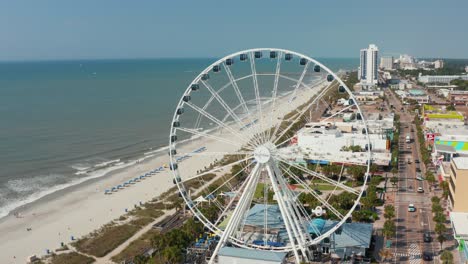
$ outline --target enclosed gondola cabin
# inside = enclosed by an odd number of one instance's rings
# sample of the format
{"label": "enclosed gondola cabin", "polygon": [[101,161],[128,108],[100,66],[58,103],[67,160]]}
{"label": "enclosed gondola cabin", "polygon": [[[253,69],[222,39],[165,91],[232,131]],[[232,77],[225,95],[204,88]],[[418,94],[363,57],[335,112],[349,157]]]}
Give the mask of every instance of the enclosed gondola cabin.
{"label": "enclosed gondola cabin", "polygon": [[314,68],[314,72],[320,72],[320,66],[319,65],[315,65]]}
{"label": "enclosed gondola cabin", "polygon": [[204,74],[201,76],[201,80],[205,81],[209,79],[209,74]]}
{"label": "enclosed gondola cabin", "polygon": [[270,51],[270,58],[273,59],[277,57],[277,55],[276,51]]}
{"label": "enclosed gondola cabin", "polygon": [[213,65],[213,72],[215,72],[216,73],[221,71],[221,69],[219,65],[215,65],[214,67]]}
{"label": "enclosed gondola cabin", "polygon": [[180,122],[178,121],[174,121],[173,123],[173,127],[180,127]]}
{"label": "enclosed gondola cabin", "polygon": [[184,108],[178,108],[177,111],[177,115],[182,115],[184,112]]}
{"label": "enclosed gondola cabin", "polygon": [[169,151],[169,155],[176,155],[177,153],[176,149],[172,149]]}
{"label": "enclosed gondola cabin", "polygon": [[177,135],[171,135],[170,139],[172,143],[176,141],[177,141]]}
{"label": "enclosed gondola cabin", "polygon": [[327,81],[330,82],[334,80],[334,77],[330,74],[328,75],[327,76]]}
{"label": "enclosed gondola cabin", "polygon": [[344,86],[339,86],[339,92],[341,93],[345,93],[345,91],[346,91]]}
{"label": "enclosed gondola cabin", "polygon": [[232,65],[234,62],[234,60],[230,58],[228,59],[226,59],[225,63],[227,63],[225,64],[229,66]]}
{"label": "enclosed gondola cabin", "polygon": [[354,100],[353,99],[349,99],[348,102],[349,105],[354,105]]}
{"label": "enclosed gondola cabin", "polygon": [[199,85],[197,84],[192,84],[191,86],[191,90],[194,91],[200,90],[199,89]]}
{"label": "enclosed gondola cabin", "polygon": [[361,113],[357,113],[356,116],[357,121],[358,120],[362,120],[362,116]]}
{"label": "enclosed gondola cabin", "polygon": [[261,51],[257,51],[255,52],[254,53],[254,57],[257,59],[262,58],[262,52]]}
{"label": "enclosed gondola cabin", "polygon": [[301,58],[300,61],[300,65],[304,66],[305,65],[307,64],[307,59],[303,58]]}
{"label": "enclosed gondola cabin", "polygon": [[247,54],[240,54],[240,60],[243,61],[247,60]]}
{"label": "enclosed gondola cabin", "polygon": [[285,55],[285,60],[289,61],[292,60],[293,55],[289,53],[288,53],[286,54]]}
{"label": "enclosed gondola cabin", "polygon": [[177,163],[171,163],[170,166],[170,170],[176,170],[178,167]]}
{"label": "enclosed gondola cabin", "polygon": [[191,96],[190,95],[187,95],[183,96],[183,101],[185,102],[189,102],[191,100]]}

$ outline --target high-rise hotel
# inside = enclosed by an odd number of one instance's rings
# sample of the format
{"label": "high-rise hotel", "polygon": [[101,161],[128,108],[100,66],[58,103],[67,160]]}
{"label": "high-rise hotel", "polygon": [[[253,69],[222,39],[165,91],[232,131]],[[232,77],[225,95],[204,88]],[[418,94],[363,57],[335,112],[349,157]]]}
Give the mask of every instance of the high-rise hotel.
{"label": "high-rise hotel", "polygon": [[372,86],[377,84],[378,80],[378,47],[371,43],[367,49],[361,49],[360,54],[360,65],[358,73],[358,77],[362,86]]}

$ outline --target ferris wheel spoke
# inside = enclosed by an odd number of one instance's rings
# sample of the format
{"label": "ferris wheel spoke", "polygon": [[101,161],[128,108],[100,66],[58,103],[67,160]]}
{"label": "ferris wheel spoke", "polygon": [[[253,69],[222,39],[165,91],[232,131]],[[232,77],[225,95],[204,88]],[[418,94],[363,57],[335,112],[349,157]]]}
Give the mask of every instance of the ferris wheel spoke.
{"label": "ferris wheel spoke", "polygon": [[[237,84],[237,81],[234,77],[230,69],[226,64],[227,63],[223,63],[223,66],[230,81],[230,83],[233,88],[240,103],[240,105],[244,110],[249,120],[249,124],[253,124],[255,122],[252,115],[242,94]],[[249,130],[253,130],[254,125],[251,125],[247,127]],[[259,131],[258,127],[257,126],[255,129],[257,134]],[[256,143],[260,145],[260,142]],[[251,75],[246,75],[249,76],[253,76]]]}
{"label": "ferris wheel spoke", "polygon": [[291,95],[290,101],[291,100],[296,96],[296,95],[299,88],[303,81],[303,79],[307,71],[309,65],[309,61],[307,61],[306,65],[305,65],[300,77],[297,81],[295,85],[295,87]]}
{"label": "ferris wheel spoke", "polygon": [[214,122],[228,131],[235,136],[242,142],[245,144],[249,145],[252,147],[253,147],[249,141],[245,139],[245,136],[243,136],[232,128],[218,119],[214,117],[210,114],[204,110],[197,106],[189,102],[184,103],[196,111],[203,115],[207,118]]}
{"label": "ferris wheel spoke", "polygon": [[345,111],[354,107],[354,105],[349,105],[351,106],[348,106],[344,108],[330,116],[322,120],[321,121],[321,122],[325,122],[330,119],[344,112]]}
{"label": "ferris wheel spoke", "polygon": [[218,92],[214,91],[214,90],[207,82],[203,81],[202,82],[204,85],[215,98],[227,112],[237,123],[240,129],[246,125],[234,112],[224,100],[219,96]]}
{"label": "ferris wheel spoke", "polygon": [[243,148],[241,147],[243,146],[236,142],[228,140],[224,138],[216,136],[212,134],[205,132],[201,132],[197,130],[189,128],[182,127],[178,127],[177,126],[176,131],[179,130],[184,132],[189,133],[193,135],[204,137],[206,138],[215,140],[219,142],[225,143],[230,145],[235,146],[239,148]]}
{"label": "ferris wheel spoke", "polygon": [[205,151],[201,152],[192,152],[178,153],[174,156],[177,158],[180,158],[196,156],[218,156],[222,155],[227,156],[244,155],[250,155],[253,153],[249,152],[232,152],[214,151]]}
{"label": "ferris wheel spoke", "polygon": [[264,127],[263,114],[259,91],[257,75],[255,63],[255,58],[254,54],[250,51],[250,61],[252,76],[254,88],[255,97],[257,106],[257,111],[259,116],[261,133],[260,134],[261,139],[262,137],[263,142],[266,142]]}
{"label": "ferris wheel spoke", "polygon": [[278,140],[282,138],[291,128],[294,124],[296,124],[299,120],[309,109],[315,102],[318,98],[321,98],[323,94],[324,94],[332,87],[331,84],[329,85],[321,91],[321,93],[310,103],[306,106],[302,108],[298,115],[280,134],[273,139],[273,143],[276,144]]}
{"label": "ferris wheel spoke", "polygon": [[250,174],[247,182],[245,187],[246,191],[244,191],[239,199],[238,203],[233,212],[231,217],[228,222],[224,231],[222,234],[218,243],[212,254],[212,256],[209,263],[212,264],[219,251],[221,247],[223,247],[229,238],[236,230],[241,220],[241,217],[244,213],[249,207],[249,199],[253,192],[252,190],[256,184],[255,184],[259,177],[260,164],[258,162]]}
{"label": "ferris wheel spoke", "polygon": [[290,173],[288,168],[286,166],[282,165],[281,165],[283,169],[286,173],[300,184],[302,188],[306,190],[325,207],[328,209],[336,216],[341,220],[345,217],[335,208],[330,204],[329,205],[328,201],[323,198],[313,190],[302,180],[298,177],[292,173]]}
{"label": "ferris wheel spoke", "polygon": [[198,174],[183,180],[184,182],[209,174],[215,173],[225,169],[233,166],[234,165],[240,164],[251,159],[253,159],[253,156],[248,156],[248,157],[241,159],[223,166],[212,169]]}
{"label": "ferris wheel spoke", "polygon": [[[279,52],[277,58],[277,62],[275,72],[274,87],[273,85],[272,98],[271,111],[275,111],[275,108],[277,97],[278,86],[281,69],[282,56],[282,52]],[[268,134],[267,138],[270,139],[271,139],[271,129],[273,126],[273,114],[270,114],[270,124],[268,128]]]}
{"label": "ferris wheel spoke", "polygon": [[350,193],[357,195],[359,195],[359,191],[353,188],[331,179],[321,174],[298,165],[285,159],[279,157],[275,157],[279,160],[284,163],[291,165],[291,166],[300,170],[304,172],[322,180],[332,185],[337,186],[341,189]]}
{"label": "ferris wheel spoke", "polygon": [[[291,117],[288,119],[292,119],[294,120],[287,128],[282,130],[280,133],[281,136],[276,136],[279,131],[281,127],[286,120],[285,120],[284,116],[280,119],[276,126],[275,126],[273,134],[270,139],[275,145],[275,140],[280,139],[287,131],[291,127],[296,123],[299,118],[310,108],[310,106],[314,104],[317,100],[319,98],[327,91],[329,87],[322,89],[322,90],[312,101],[310,104],[299,111],[300,110],[295,109],[297,117],[295,118]],[[306,86],[310,89],[315,89],[310,87]]]}
{"label": "ferris wheel spoke", "polygon": [[[211,97],[210,97],[202,108],[202,109],[206,111],[206,110],[209,106],[211,103],[215,98],[212,94]],[[194,127],[197,128],[199,127],[201,120],[202,115],[199,113]],[[225,90],[228,86],[229,85],[225,85],[219,89],[218,92],[219,93]]]}

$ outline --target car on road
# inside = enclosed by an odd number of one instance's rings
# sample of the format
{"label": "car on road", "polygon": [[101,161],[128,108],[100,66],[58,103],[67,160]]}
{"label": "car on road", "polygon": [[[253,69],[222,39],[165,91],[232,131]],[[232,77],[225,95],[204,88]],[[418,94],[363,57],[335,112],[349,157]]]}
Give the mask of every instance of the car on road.
{"label": "car on road", "polygon": [[432,261],[433,258],[431,253],[429,252],[424,252],[423,255],[423,260],[426,261]]}
{"label": "car on road", "polygon": [[416,158],[415,163],[419,163],[421,162],[417,159]]}
{"label": "car on road", "polygon": [[429,232],[425,232],[423,236],[424,242],[429,243],[432,241],[432,238]]}
{"label": "car on road", "polygon": [[411,146],[409,145],[408,144],[406,148],[408,149],[411,149]]}
{"label": "car on road", "polygon": [[416,179],[419,181],[424,181],[424,178],[420,175],[422,174],[418,173]]}
{"label": "car on road", "polygon": [[418,187],[417,192],[420,193],[424,193],[424,189],[422,187]]}
{"label": "car on road", "polygon": [[421,169],[420,168],[416,168],[416,172],[420,173],[421,171]]}
{"label": "car on road", "polygon": [[408,212],[415,212],[416,210],[416,209],[414,205],[415,204],[409,204],[408,208]]}

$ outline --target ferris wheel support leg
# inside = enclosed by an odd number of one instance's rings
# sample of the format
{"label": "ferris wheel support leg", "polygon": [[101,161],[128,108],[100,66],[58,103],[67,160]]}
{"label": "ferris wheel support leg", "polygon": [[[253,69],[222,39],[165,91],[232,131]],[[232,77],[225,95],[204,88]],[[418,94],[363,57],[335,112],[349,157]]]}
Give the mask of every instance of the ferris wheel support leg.
{"label": "ferris wheel support leg", "polygon": [[311,241],[311,238],[305,225],[303,220],[300,216],[299,210],[295,201],[292,193],[288,187],[286,181],[281,172],[276,164],[273,164],[273,170],[274,170],[280,186],[284,191],[285,196],[284,199],[285,203],[285,207],[289,212],[289,214],[292,220],[292,225],[293,229],[297,230],[297,234],[298,233],[301,240],[301,249],[303,253],[304,261],[308,261],[310,253],[307,246],[306,248],[307,241]]}
{"label": "ferris wheel support leg", "polygon": [[259,177],[260,164],[257,164],[253,169],[250,175],[250,179],[249,179],[244,191],[241,196],[237,205],[223,233],[215,249],[212,254],[209,264],[215,264],[215,259],[220,250],[226,243],[228,239],[231,235],[236,229],[239,224],[241,217],[248,206],[248,202],[251,198],[252,189],[255,188],[255,184]]}
{"label": "ferris wheel support leg", "polygon": [[298,253],[298,247],[301,247],[301,245],[297,244],[294,238],[299,236],[293,237],[293,233],[297,233],[293,229],[290,217],[283,198],[282,193],[278,185],[277,180],[274,169],[271,167],[275,166],[270,162],[266,167],[268,172],[269,177],[272,184],[273,190],[277,196],[277,200],[279,208],[285,224],[286,229],[293,251],[297,264],[300,264],[301,259]]}

